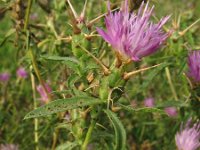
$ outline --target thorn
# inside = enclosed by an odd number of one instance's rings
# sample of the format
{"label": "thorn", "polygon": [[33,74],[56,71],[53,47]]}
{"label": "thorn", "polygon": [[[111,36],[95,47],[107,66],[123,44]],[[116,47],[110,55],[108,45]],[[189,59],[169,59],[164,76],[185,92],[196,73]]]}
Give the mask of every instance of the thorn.
{"label": "thorn", "polygon": [[128,73],[126,71],[123,76],[124,79],[127,80],[134,75],[147,70],[160,66],[162,63],[149,67],[144,68],[134,71]]}
{"label": "thorn", "polygon": [[180,36],[182,36],[190,29],[196,24],[200,21],[200,18],[198,19],[184,30],[180,32],[179,33]]}
{"label": "thorn", "polygon": [[83,9],[80,16],[80,19],[84,20],[85,14],[86,12],[87,0],[85,0],[84,8]]}
{"label": "thorn", "polygon": [[75,18],[78,18],[78,16],[70,1],[71,0],[67,0],[68,3],[73,14]]}
{"label": "thorn", "polygon": [[[95,18],[89,22],[88,22],[86,26],[89,27],[90,27],[96,22],[103,17],[107,15],[107,13],[105,13]],[[115,11],[119,9],[119,7],[117,8],[112,10],[111,12]]]}

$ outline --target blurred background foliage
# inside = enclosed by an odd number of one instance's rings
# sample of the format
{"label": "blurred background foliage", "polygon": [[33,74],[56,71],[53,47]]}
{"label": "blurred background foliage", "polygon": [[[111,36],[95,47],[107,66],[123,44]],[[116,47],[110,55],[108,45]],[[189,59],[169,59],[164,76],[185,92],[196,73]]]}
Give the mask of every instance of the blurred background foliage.
{"label": "blurred background foliage", "polygon": [[[171,14],[170,22],[165,26],[165,30],[172,29],[174,32],[165,45],[155,54],[129,66],[130,71],[136,68],[162,63],[168,64],[162,68],[145,72],[134,77],[125,87],[125,96],[129,103],[133,105],[142,106],[145,98],[150,97],[154,97],[156,105],[159,105],[166,101],[177,101],[179,106],[188,100],[190,96],[190,88],[185,73],[187,69],[187,58],[188,52],[194,49],[200,49],[200,22],[189,28],[188,27],[200,18],[200,0],[153,0],[149,3],[155,6],[153,21],[164,16]],[[20,150],[34,149],[34,129],[33,120],[23,120],[25,114],[33,109],[33,102],[30,76],[24,80],[17,79],[16,74],[16,69],[20,66],[24,66],[30,75],[30,67],[31,63],[30,56],[26,48],[26,34],[23,30],[23,21],[25,17],[25,10],[27,6],[27,2],[18,0],[0,0],[0,72],[10,72],[11,78],[7,85],[0,84],[0,144],[13,143],[19,146]],[[48,60],[43,57],[48,55],[69,56],[77,52],[72,52],[72,46],[69,41],[68,37],[73,34],[73,29],[69,13],[69,7],[66,0],[38,0],[33,2],[31,10],[29,26],[32,42],[32,46],[42,78],[49,81],[53,91],[60,91],[63,87],[67,89],[67,83],[69,79],[70,68],[65,63]],[[195,114],[197,107],[186,107],[188,108],[177,107],[178,113],[176,117],[163,116],[158,114],[146,113],[135,113],[124,111],[118,113],[127,132],[127,144],[130,149],[153,150],[164,150],[175,149],[174,136],[179,129],[180,123],[186,120],[190,117],[199,118],[199,114]],[[46,118],[39,118],[39,145],[40,149],[51,149],[54,138],[55,131],[59,128],[59,132],[56,143],[57,146],[71,139],[65,117],[59,118],[56,114]],[[92,49],[92,53],[97,56],[103,52],[111,59],[114,57],[110,47],[98,36],[87,40],[82,40],[83,44]],[[88,0],[85,19],[87,23],[100,15],[107,12],[105,0]],[[82,27],[82,31],[86,34],[97,34],[94,27],[104,27],[103,18],[102,18],[89,28]],[[79,15],[84,5],[84,0],[72,0],[72,4],[75,8]],[[85,62],[84,66],[97,68],[90,57],[82,58]],[[140,3],[140,0],[132,0],[135,5],[133,3],[132,9],[137,9]],[[120,5],[120,0],[111,0],[114,9]],[[55,94],[54,98],[61,98],[61,94]],[[104,63],[110,63],[110,59],[105,59]],[[121,100],[127,104],[127,100]],[[102,146],[97,146],[100,150]],[[41,105],[39,101],[37,105]],[[40,95],[37,95],[38,100]]]}

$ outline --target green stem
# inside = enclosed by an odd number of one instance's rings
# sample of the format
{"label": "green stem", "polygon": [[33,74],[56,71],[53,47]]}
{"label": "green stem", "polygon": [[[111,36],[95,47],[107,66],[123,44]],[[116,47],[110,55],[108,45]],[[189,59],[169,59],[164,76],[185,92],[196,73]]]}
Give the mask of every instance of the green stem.
{"label": "green stem", "polygon": [[44,89],[47,95],[49,100],[51,99],[51,98],[46,88],[45,84],[40,75],[40,74],[37,64],[35,57],[31,48],[29,48],[29,50],[32,62],[33,68],[40,83]]}
{"label": "green stem", "polygon": [[81,147],[81,150],[87,150],[87,146],[90,140],[92,133],[93,130],[96,124],[96,122],[93,118],[92,121],[90,125],[87,133],[83,144]]}
{"label": "green stem", "polygon": [[45,85],[40,75],[39,70],[37,66],[37,65],[32,49],[30,49],[29,45],[30,41],[29,37],[30,38],[28,29],[27,29],[29,22],[30,11],[31,9],[32,4],[32,0],[28,0],[28,6],[26,10],[25,22],[24,29],[26,32],[27,36],[26,45],[26,49],[30,51],[31,58],[34,71],[35,71],[40,83],[43,87],[49,98],[50,100],[50,95],[49,95]]}
{"label": "green stem", "polygon": [[29,20],[30,12],[32,4],[32,0],[28,0],[28,6],[26,10],[25,20],[24,29],[26,32],[29,22]]}
{"label": "green stem", "polygon": [[176,101],[178,101],[178,99],[175,88],[172,81],[169,69],[170,68],[166,67],[165,70],[168,81],[168,82],[170,86],[170,88],[172,92],[173,96]]}
{"label": "green stem", "polygon": [[[38,134],[38,123],[39,125],[38,120],[36,117],[34,120],[34,138],[35,146],[35,150],[39,150],[38,143],[39,139]],[[38,108],[37,107],[36,95],[35,84],[35,79],[33,74],[31,72],[31,82],[32,86],[33,96],[34,109]],[[32,65],[30,69],[32,70]]]}
{"label": "green stem", "polygon": [[52,150],[55,150],[57,141],[58,139],[59,129],[55,129],[57,130],[53,133],[53,141],[52,146]]}

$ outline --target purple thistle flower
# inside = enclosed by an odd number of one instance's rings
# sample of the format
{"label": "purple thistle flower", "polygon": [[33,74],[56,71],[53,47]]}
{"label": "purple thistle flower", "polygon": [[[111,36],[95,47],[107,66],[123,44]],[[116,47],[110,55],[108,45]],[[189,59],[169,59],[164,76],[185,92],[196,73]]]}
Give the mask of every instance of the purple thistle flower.
{"label": "purple thistle flower", "polygon": [[45,82],[45,87],[47,91],[47,93],[45,90],[42,85],[38,85],[37,87],[37,91],[38,91],[41,97],[40,100],[45,103],[47,103],[49,99],[48,94],[49,93],[53,92],[52,91],[51,87],[46,83]]}
{"label": "purple thistle flower", "polygon": [[144,105],[147,107],[154,107],[154,98],[146,98],[144,101]]}
{"label": "purple thistle flower", "polygon": [[194,51],[189,54],[188,59],[188,65],[189,69],[187,74],[188,76],[189,77],[193,79],[194,81],[199,82],[200,80],[200,50],[196,51]]}
{"label": "purple thistle flower", "polygon": [[192,127],[188,126],[190,125],[189,120],[185,127],[185,129],[181,129],[181,131],[176,134],[175,139],[178,150],[197,150],[200,146],[200,122],[195,123]]}
{"label": "purple thistle flower", "polygon": [[26,71],[23,67],[19,67],[21,68],[18,68],[17,72],[17,76],[20,78],[24,78],[24,79],[28,77],[28,75]]}
{"label": "purple thistle flower", "polygon": [[5,72],[3,73],[1,73],[0,76],[0,81],[5,82],[7,82],[10,78],[10,74]]}
{"label": "purple thistle flower", "polygon": [[168,107],[164,109],[165,111],[168,115],[168,116],[173,117],[177,116],[177,109],[174,107]]}
{"label": "purple thistle flower", "polygon": [[108,4],[108,14],[105,18],[105,22],[107,31],[105,31],[99,28],[97,28],[98,33],[101,35],[106,42],[110,43],[117,53],[126,58],[130,58],[134,61],[138,61],[143,57],[147,56],[157,51],[157,50],[169,36],[169,33],[164,33],[161,28],[167,21],[170,17],[170,16],[165,17],[160,20],[157,24],[155,24],[150,21],[149,20],[152,13],[154,7],[150,8],[148,8],[148,2],[145,7],[144,5],[144,1],[141,5],[137,14],[128,12],[128,0],[125,0],[125,1],[121,8],[119,12],[117,12],[111,13],[110,4]]}

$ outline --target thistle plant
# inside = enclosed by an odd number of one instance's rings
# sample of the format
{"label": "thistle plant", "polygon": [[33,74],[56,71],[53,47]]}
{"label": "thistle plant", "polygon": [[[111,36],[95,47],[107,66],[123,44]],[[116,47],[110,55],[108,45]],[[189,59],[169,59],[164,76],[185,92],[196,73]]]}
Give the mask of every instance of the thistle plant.
{"label": "thistle plant", "polygon": [[[96,138],[92,136],[99,133],[97,124],[105,125],[107,123],[99,119],[102,115],[106,115],[111,124],[114,126],[115,132],[115,139],[113,144],[112,149],[126,149],[126,134],[125,129],[117,116],[114,112],[117,112],[121,109],[132,109],[131,107],[123,105],[120,101],[123,97],[124,87],[133,75],[158,66],[161,64],[144,68],[132,72],[128,72],[126,62],[130,60],[124,61],[124,57],[136,61],[155,52],[165,42],[170,33],[165,33],[162,31],[162,27],[170,17],[165,17],[155,24],[149,20],[153,11],[153,7],[149,9],[149,4],[142,3],[137,14],[129,12],[129,8],[128,1],[126,0],[122,3],[120,10],[116,12],[111,12],[110,3],[108,3],[108,13],[105,18],[105,22],[107,30],[106,32],[99,28],[97,28],[98,33],[103,37],[105,41],[112,45],[115,50],[116,55],[110,60],[114,64],[105,62],[98,58],[99,54],[96,57],[91,50],[92,43],[91,37],[88,42],[88,36],[84,36],[86,35],[83,30],[86,23],[84,19],[86,3],[80,17],[77,14],[70,1],[68,1],[69,6],[73,15],[72,21],[75,26],[73,26],[73,30],[74,34],[71,35],[71,47],[74,58],[66,58],[67,64],[74,71],[72,75],[68,78],[69,98],[63,95],[64,99],[56,100],[34,110],[26,115],[25,119],[49,115],[57,112],[68,111],[67,114],[70,115],[70,120],[75,123],[69,128],[75,139],[76,144],[74,146],[84,150],[86,150],[89,144],[93,146],[101,144],[94,139]],[[36,88],[45,102],[48,98],[46,92],[50,92],[44,83],[46,90],[41,85]],[[45,57],[48,59],[63,60],[59,57]],[[122,65],[116,65],[116,60],[122,62]],[[92,65],[93,63],[93,68],[88,68]],[[146,109],[151,109],[151,107],[147,107]]]}

